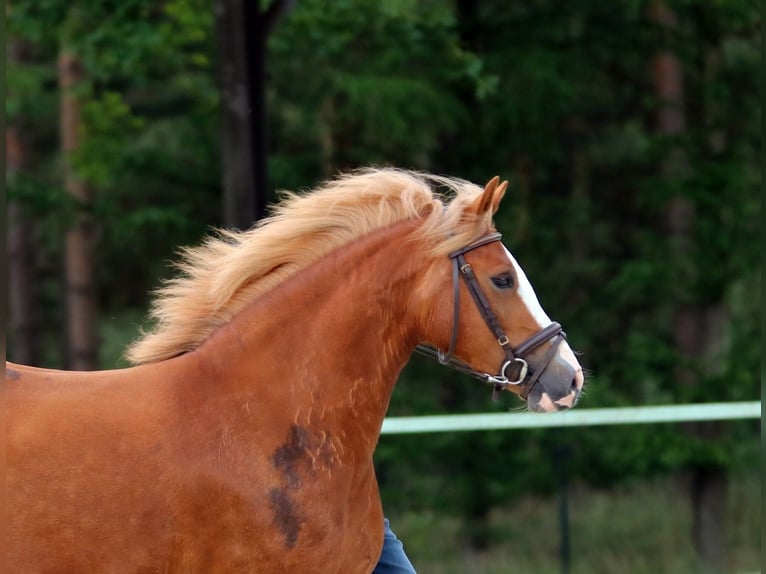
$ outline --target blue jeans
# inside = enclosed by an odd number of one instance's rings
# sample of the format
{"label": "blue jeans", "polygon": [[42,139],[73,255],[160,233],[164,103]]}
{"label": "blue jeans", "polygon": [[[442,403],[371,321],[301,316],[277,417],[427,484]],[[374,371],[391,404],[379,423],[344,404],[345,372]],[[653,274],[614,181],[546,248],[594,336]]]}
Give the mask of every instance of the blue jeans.
{"label": "blue jeans", "polygon": [[377,564],[372,574],[416,574],[415,569],[405,553],[402,542],[397,538],[390,528],[388,519],[384,519],[384,540],[381,555]]}

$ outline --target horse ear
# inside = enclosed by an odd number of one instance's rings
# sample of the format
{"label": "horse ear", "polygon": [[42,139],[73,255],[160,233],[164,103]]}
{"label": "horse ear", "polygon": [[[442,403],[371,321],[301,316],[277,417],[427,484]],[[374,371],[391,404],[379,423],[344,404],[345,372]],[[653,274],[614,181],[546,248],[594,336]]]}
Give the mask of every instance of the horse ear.
{"label": "horse ear", "polygon": [[500,184],[499,176],[495,176],[487,183],[482,193],[473,201],[470,209],[478,215],[484,214],[491,210],[492,216],[497,211],[500,201],[504,195],[507,188],[507,180]]}
{"label": "horse ear", "polygon": [[508,186],[508,181],[506,180],[498,185],[493,195],[491,210],[493,215],[498,211],[499,205],[505,194]]}

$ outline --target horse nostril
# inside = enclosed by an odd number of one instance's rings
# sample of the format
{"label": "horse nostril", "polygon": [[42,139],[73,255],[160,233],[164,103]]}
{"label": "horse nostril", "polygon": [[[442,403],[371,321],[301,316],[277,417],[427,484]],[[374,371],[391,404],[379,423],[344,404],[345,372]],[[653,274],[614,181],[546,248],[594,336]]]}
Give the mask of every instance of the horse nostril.
{"label": "horse nostril", "polygon": [[585,382],[583,373],[581,369],[578,369],[575,374],[573,379],[571,388],[578,394],[583,387]]}

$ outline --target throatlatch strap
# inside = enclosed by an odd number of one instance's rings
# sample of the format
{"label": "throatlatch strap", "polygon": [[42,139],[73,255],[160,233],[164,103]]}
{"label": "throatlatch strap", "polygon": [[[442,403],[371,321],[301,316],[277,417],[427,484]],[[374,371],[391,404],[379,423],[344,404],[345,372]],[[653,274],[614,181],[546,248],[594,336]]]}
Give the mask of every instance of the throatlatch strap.
{"label": "throatlatch strap", "polygon": [[441,351],[437,351],[439,364],[447,365],[451,362],[456,345],[458,333],[459,322],[460,300],[459,278],[458,274],[459,272],[457,260],[453,260],[452,270],[453,290],[453,316],[452,329],[449,346],[446,355],[442,355]]}

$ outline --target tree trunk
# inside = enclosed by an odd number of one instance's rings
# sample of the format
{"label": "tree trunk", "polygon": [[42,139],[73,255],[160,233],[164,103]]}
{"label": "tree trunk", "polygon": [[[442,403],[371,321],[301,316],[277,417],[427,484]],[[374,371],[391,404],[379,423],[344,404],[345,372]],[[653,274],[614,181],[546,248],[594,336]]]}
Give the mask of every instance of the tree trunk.
{"label": "tree trunk", "polygon": [[[38,319],[35,283],[35,273],[33,240],[34,232],[33,222],[23,211],[22,206],[16,201],[9,201],[8,208],[7,246],[8,252],[8,280],[9,324],[11,335],[9,354],[14,361],[26,364],[35,365],[39,364]],[[17,127],[8,126],[5,135],[7,179],[11,183],[17,174],[23,171],[30,151]]]}
{"label": "tree trunk", "polygon": [[268,35],[279,19],[293,7],[295,0],[273,0],[266,11],[260,10],[259,3],[248,0],[218,0],[215,5],[216,33],[218,38],[222,126],[223,218],[224,226],[242,229],[250,227],[255,221],[264,217],[271,195],[268,188],[267,157],[268,153],[266,123],[266,48]]}
{"label": "tree trunk", "polygon": [[73,54],[62,48],[58,61],[58,73],[60,92],[60,134],[61,146],[65,159],[65,188],[75,207],[75,216],[66,235],[65,256],[65,279],[67,356],[68,368],[79,370],[92,370],[98,368],[98,359],[96,317],[96,297],[94,277],[94,222],[89,210],[91,206],[91,189],[77,174],[72,163],[72,155],[79,150],[82,125],[80,100],[76,91],[82,83],[84,76],[80,60]]}
{"label": "tree trunk", "polygon": [[[692,255],[695,206],[689,197],[675,196],[669,201],[666,221],[671,249],[675,261],[682,262],[676,282],[679,287],[673,321],[673,337],[682,365],[675,372],[676,381],[690,386],[699,384],[697,371],[689,365],[700,365],[709,351],[720,351],[722,309],[720,305],[703,305],[694,302],[694,295],[683,291],[696,283],[698,271],[690,261]],[[708,572],[723,572],[725,561],[725,544],[724,527],[727,479],[724,469],[705,466],[695,466],[690,469],[691,481],[690,488],[693,520],[692,539],[701,564]],[[667,46],[661,46],[653,61],[653,80],[658,101],[657,130],[659,135],[670,138],[681,135],[686,128],[683,73],[680,60]],[[684,176],[688,170],[687,160],[682,149],[674,145],[661,167],[664,177],[670,180]],[[655,23],[666,33],[672,33],[676,26],[676,15],[662,0],[655,0],[651,5],[651,15]],[[689,433],[701,440],[714,441],[720,433],[717,425],[700,423],[687,426]]]}
{"label": "tree trunk", "polygon": [[[564,148],[567,152],[569,160],[569,177],[570,181],[569,208],[567,227],[567,235],[569,239],[569,254],[571,258],[573,268],[577,273],[574,277],[575,281],[571,288],[569,303],[573,308],[577,308],[590,297],[589,289],[583,287],[588,282],[580,280],[582,271],[588,268],[587,262],[590,257],[591,246],[588,234],[583,234],[581,230],[590,226],[592,213],[591,182],[591,167],[586,138],[586,133],[583,122],[577,118],[573,118],[567,131],[566,144]],[[588,350],[580,349],[588,356]]]}
{"label": "tree trunk", "polygon": [[[26,364],[37,365],[40,359],[39,338],[39,319],[36,296],[34,233],[34,222],[25,214],[21,205],[15,201],[9,201],[7,215],[9,224],[7,228],[9,326],[11,335],[9,354],[14,361]],[[18,125],[7,125],[5,133],[6,172],[6,181],[11,183],[29,167],[30,145]],[[24,51],[19,41],[15,39],[8,42],[7,55],[9,64],[15,66],[24,65]]]}
{"label": "tree trunk", "polygon": [[335,114],[335,104],[333,95],[325,97],[318,111],[317,118],[319,137],[318,136],[320,151],[322,176],[329,179],[333,174],[335,170],[334,158],[335,156],[335,145],[333,129]]}
{"label": "tree trunk", "polygon": [[215,6],[219,67],[219,89],[221,97],[221,143],[223,190],[223,222],[226,227],[247,229],[255,219],[256,180],[254,172],[250,117],[252,113],[248,75],[244,5],[241,0],[219,0]]}

